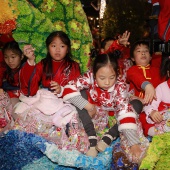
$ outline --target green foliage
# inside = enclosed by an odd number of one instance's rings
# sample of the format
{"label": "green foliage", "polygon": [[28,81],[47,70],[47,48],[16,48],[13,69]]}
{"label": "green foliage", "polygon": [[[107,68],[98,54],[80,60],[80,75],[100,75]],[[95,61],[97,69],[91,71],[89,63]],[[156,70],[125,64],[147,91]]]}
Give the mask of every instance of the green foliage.
{"label": "green foliage", "polygon": [[103,39],[105,37],[116,36],[119,34],[121,34],[127,30],[131,32],[130,41],[131,42],[133,42],[143,37],[144,27],[144,26],[146,23],[147,13],[146,15],[147,10],[146,10],[148,5],[147,1],[141,0],[112,0],[107,4],[106,9],[102,23],[102,35]]}
{"label": "green foliage", "polygon": [[87,65],[89,58],[90,49],[92,48],[92,37],[90,29],[88,23],[86,15],[82,7],[80,0],[18,0],[18,5],[19,15],[17,19],[17,29],[13,32],[13,36],[15,40],[19,42],[21,48],[26,44],[31,44],[35,48],[36,62],[38,62],[46,56],[46,50],[45,41],[47,37],[52,31],[57,30],[61,30],[68,34],[69,38],[71,39],[73,59],[79,63],[81,68],[82,73],[87,70]]}

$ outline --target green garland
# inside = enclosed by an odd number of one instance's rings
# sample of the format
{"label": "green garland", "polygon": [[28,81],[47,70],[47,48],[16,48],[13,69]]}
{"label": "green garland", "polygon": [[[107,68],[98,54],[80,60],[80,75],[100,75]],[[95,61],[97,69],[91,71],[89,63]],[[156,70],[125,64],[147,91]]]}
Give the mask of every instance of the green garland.
{"label": "green garland", "polygon": [[67,33],[72,43],[72,53],[74,57],[73,59],[79,63],[81,68],[82,73],[87,70],[87,66],[89,59],[89,54],[92,47],[93,49],[92,40],[93,40],[86,16],[82,7],[80,0],[28,0],[30,1],[24,0],[18,0],[18,6],[19,14],[17,20],[17,29],[13,32],[13,36],[15,40],[19,42],[22,49],[25,44],[32,44],[35,49],[36,59],[36,63],[46,56],[46,52],[45,41],[47,37],[52,31],[57,30],[61,30]]}
{"label": "green garland", "polygon": [[140,170],[169,170],[170,168],[170,133],[164,133],[164,134],[156,136],[154,136],[147,152],[147,154],[145,158],[143,160],[140,166]]}

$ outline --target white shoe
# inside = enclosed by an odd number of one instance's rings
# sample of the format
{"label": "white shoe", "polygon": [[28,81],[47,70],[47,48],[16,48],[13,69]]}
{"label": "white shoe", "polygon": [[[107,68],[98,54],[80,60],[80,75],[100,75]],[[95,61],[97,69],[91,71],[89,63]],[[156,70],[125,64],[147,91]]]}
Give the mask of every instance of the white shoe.
{"label": "white shoe", "polygon": [[98,153],[98,150],[97,152],[96,147],[90,147],[86,154],[87,156],[96,157]]}

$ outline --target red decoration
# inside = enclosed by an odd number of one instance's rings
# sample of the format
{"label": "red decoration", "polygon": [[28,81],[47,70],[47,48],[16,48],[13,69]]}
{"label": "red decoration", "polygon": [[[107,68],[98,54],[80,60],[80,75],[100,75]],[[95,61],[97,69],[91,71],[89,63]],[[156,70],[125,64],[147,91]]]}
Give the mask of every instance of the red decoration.
{"label": "red decoration", "polygon": [[0,22],[0,34],[7,34],[12,32],[12,29],[13,31],[16,27],[16,21],[14,20],[10,20],[6,21],[6,22],[2,24]]}

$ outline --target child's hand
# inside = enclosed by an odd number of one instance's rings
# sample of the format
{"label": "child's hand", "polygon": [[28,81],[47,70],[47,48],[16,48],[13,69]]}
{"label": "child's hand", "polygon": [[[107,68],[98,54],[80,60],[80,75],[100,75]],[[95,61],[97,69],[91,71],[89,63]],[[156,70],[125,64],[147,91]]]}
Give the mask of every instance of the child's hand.
{"label": "child's hand", "polygon": [[61,87],[57,82],[53,81],[50,82],[50,86],[51,92],[52,90],[54,94],[60,94],[61,92]]}
{"label": "child's hand", "polygon": [[151,103],[154,98],[156,100],[157,99],[156,94],[155,88],[154,88],[152,84],[147,84],[145,88],[145,92],[144,101],[143,99],[144,104],[146,104]]}
{"label": "child's hand", "polygon": [[118,42],[120,45],[124,45],[125,47],[129,45],[130,43],[129,44],[128,40],[130,36],[130,32],[126,31],[125,31],[122,36],[118,36]]}
{"label": "child's hand", "polygon": [[93,115],[95,115],[97,111],[95,105],[94,105],[90,103],[88,103],[85,107],[85,108],[88,112],[91,118],[95,116]]}
{"label": "child's hand", "polygon": [[35,57],[34,53],[35,49],[31,46],[33,45],[25,45],[23,49],[23,52],[24,54],[28,59],[31,65],[32,64],[33,65],[35,61]]}
{"label": "child's hand", "polygon": [[154,112],[153,110],[150,114],[151,119],[156,123],[162,122],[163,121],[163,117],[159,112],[154,110]]}
{"label": "child's hand", "polygon": [[134,163],[138,163],[142,160],[140,160],[142,152],[142,151],[139,144],[138,144],[131,146],[130,151],[130,152],[132,155],[132,160]]}

